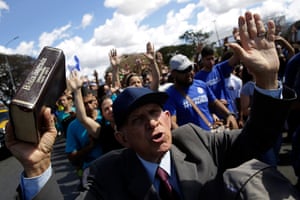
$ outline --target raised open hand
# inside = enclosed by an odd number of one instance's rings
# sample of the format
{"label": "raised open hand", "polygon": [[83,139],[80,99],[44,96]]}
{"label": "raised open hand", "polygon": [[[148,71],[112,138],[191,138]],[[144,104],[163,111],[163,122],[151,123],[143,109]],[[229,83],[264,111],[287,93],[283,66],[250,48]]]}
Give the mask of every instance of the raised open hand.
{"label": "raised open hand", "polygon": [[118,66],[120,63],[120,59],[117,54],[117,50],[115,49],[111,49],[109,53],[109,56],[110,62],[112,66],[113,67]]}
{"label": "raised open hand", "polygon": [[155,56],[154,45],[149,42],[147,44],[148,49],[147,47],[147,51],[148,52],[144,53],[144,55],[149,61],[151,63],[155,62]]}
{"label": "raised open hand", "polygon": [[267,89],[273,89],[277,87],[277,74],[279,67],[279,61],[275,46],[275,25],[273,21],[269,21],[267,24],[267,31],[261,18],[258,14],[253,14],[250,12],[246,12],[244,16],[239,16],[239,31],[241,42],[242,48],[237,44],[232,43],[228,45],[233,49],[235,54],[239,57],[241,61],[256,78],[256,83],[259,87]]}
{"label": "raised open hand", "polygon": [[68,79],[67,78],[68,85],[73,93],[76,90],[81,89],[82,85],[83,85],[83,81],[82,80],[79,76],[78,72],[75,70],[73,71],[72,71]]}

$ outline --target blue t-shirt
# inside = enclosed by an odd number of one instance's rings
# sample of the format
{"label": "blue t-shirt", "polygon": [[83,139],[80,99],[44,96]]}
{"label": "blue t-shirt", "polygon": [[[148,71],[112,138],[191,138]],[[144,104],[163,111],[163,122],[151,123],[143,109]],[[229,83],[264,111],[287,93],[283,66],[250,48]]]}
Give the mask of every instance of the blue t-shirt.
{"label": "blue t-shirt", "polygon": [[[201,127],[206,130],[211,130],[207,125],[202,119],[185,97],[182,96],[180,92],[176,89],[174,85],[171,85],[166,91],[169,97],[164,106],[164,109],[169,111],[172,115],[176,115],[178,125],[182,125],[190,122],[195,124]],[[206,117],[210,123],[213,123],[213,119],[210,112],[208,103],[216,101],[216,97],[207,85],[203,81],[199,80],[194,80],[192,85],[184,89],[185,92],[194,102]]]}
{"label": "blue t-shirt", "polygon": [[[72,121],[68,127],[67,131],[66,144],[65,152],[67,153],[71,153],[77,151],[78,151],[84,147],[89,144],[89,136],[85,127],[81,124],[77,118],[76,119]],[[102,150],[100,145],[95,145],[93,149],[88,153],[84,159],[83,168],[84,169],[89,166],[92,161],[96,159],[100,156],[102,155]],[[99,111],[98,112],[98,116],[96,120],[99,124],[101,122],[101,118],[102,118]]]}
{"label": "blue t-shirt", "polygon": [[217,99],[224,99],[228,102],[228,106],[227,108],[231,111],[229,112],[234,112],[234,107],[231,100],[229,95],[226,89],[226,86],[225,77],[229,77],[233,69],[228,63],[228,61],[224,61],[213,66],[212,70],[209,72],[202,70],[201,70],[195,74],[195,79],[204,81],[210,88],[213,92]]}
{"label": "blue t-shirt", "polygon": [[255,87],[255,82],[251,81],[246,82],[243,86],[241,91],[241,95],[249,96],[250,99],[249,106],[253,105],[252,104],[252,98],[254,93]]}
{"label": "blue t-shirt", "polygon": [[[70,113],[68,112],[62,111],[64,110],[60,111],[57,110],[55,114],[55,115],[57,119],[56,123],[56,127],[58,131],[62,131],[64,130],[63,123],[62,125],[63,120],[69,117],[70,115]],[[74,113],[76,112],[76,108],[74,106],[71,108],[71,112],[75,112]]]}

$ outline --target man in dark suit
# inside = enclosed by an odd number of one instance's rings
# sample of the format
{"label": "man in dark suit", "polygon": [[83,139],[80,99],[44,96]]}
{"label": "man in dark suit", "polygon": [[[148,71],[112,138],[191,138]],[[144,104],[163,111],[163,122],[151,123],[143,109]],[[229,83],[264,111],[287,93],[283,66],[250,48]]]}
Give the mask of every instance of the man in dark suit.
{"label": "man in dark suit", "polygon": [[[120,150],[112,151],[94,162],[90,168],[89,184],[87,190],[80,194],[79,199],[161,199],[161,195],[163,182],[155,175],[159,166],[168,173],[169,190],[176,194],[176,199],[222,199],[222,174],[228,168],[235,167],[248,160],[256,157],[271,147],[278,137],[275,133],[282,128],[290,105],[295,96],[294,92],[284,88],[277,82],[277,75],[279,63],[274,43],[275,26],[273,22],[268,22],[268,30],[266,31],[259,15],[253,15],[248,12],[239,18],[239,27],[242,47],[231,43],[230,47],[234,50],[235,54],[256,77],[256,90],[251,111],[251,115],[243,130],[212,134],[192,124],[187,124],[171,132],[171,116],[167,110],[162,110],[162,105],[168,96],[164,93],[157,93],[145,88],[127,88],[118,96],[113,105],[113,109],[117,131],[115,137],[127,148]],[[62,198],[51,171],[51,163],[50,159],[51,151],[56,135],[54,123],[49,109],[44,109],[43,114],[43,126],[45,131],[38,146],[30,145],[15,140],[12,131],[12,127],[8,126],[6,139],[7,145],[11,151],[20,161],[24,168],[24,176],[22,182],[29,181],[25,178],[40,179],[40,187],[35,186],[33,191],[22,184],[21,197],[40,199],[58,199]]]}

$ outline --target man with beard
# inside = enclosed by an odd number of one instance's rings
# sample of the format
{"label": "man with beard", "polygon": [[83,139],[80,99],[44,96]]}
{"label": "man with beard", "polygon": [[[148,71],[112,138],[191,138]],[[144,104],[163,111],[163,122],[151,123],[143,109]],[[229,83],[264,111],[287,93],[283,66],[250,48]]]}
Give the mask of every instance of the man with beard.
{"label": "man with beard", "polygon": [[[166,91],[168,93],[169,97],[163,109],[169,110],[171,114],[172,118],[172,124],[175,129],[178,125],[180,126],[191,122],[197,125],[206,130],[210,130],[215,123],[218,119],[212,115],[212,110],[224,117],[226,120],[225,127],[232,128],[234,129],[238,127],[235,117],[221,101],[217,99],[211,89],[203,81],[194,79],[194,73],[193,69],[194,65],[187,57],[181,54],[177,54],[171,58],[170,62],[171,74],[174,81],[174,85],[168,88]],[[190,101],[194,102],[194,105],[202,112],[203,116],[200,116],[199,114],[192,105]],[[186,99],[189,98],[190,100]]]}

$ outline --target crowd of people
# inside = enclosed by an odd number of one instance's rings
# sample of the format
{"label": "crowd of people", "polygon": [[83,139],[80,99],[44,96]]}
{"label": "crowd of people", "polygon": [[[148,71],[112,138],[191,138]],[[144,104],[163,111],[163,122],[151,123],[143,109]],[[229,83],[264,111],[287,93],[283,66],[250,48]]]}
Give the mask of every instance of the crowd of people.
{"label": "crowd of people", "polygon": [[[43,127],[47,127],[38,146],[26,146],[23,154],[18,151],[23,142],[14,140],[12,127],[8,124],[6,142],[8,147],[22,164],[24,168],[19,196],[23,199],[62,199],[61,194],[55,182],[50,160],[51,151],[57,132],[66,137],[66,145],[65,150],[70,161],[77,169],[83,191],[78,198],[85,199],[226,199],[224,189],[220,184],[222,174],[229,168],[236,167],[249,160],[254,158],[276,167],[282,139],[282,133],[286,131],[293,146],[293,164],[296,176],[300,176],[300,116],[299,99],[295,100],[300,93],[300,72],[295,73],[296,66],[300,66],[300,54],[282,37],[277,34],[274,23],[270,21],[265,27],[259,15],[246,12],[244,16],[240,16],[238,22],[239,27],[234,29],[233,33],[236,43],[224,43],[224,53],[217,57],[214,48],[199,43],[196,58],[189,58],[182,54],[173,55],[168,65],[163,63],[163,55],[154,49],[154,45],[150,42],[146,43],[145,60],[137,59],[134,67],[121,66],[121,60],[116,49],[109,50],[110,70],[106,71],[104,84],[100,86],[98,80],[88,81],[81,78],[76,70],[72,71],[67,80],[67,89],[57,101],[57,107],[54,117],[48,108],[42,111]],[[161,166],[168,175],[168,193],[156,172]],[[297,186],[300,192],[300,177]],[[291,192],[291,197],[298,194]],[[31,151],[30,157],[25,153]]]}

